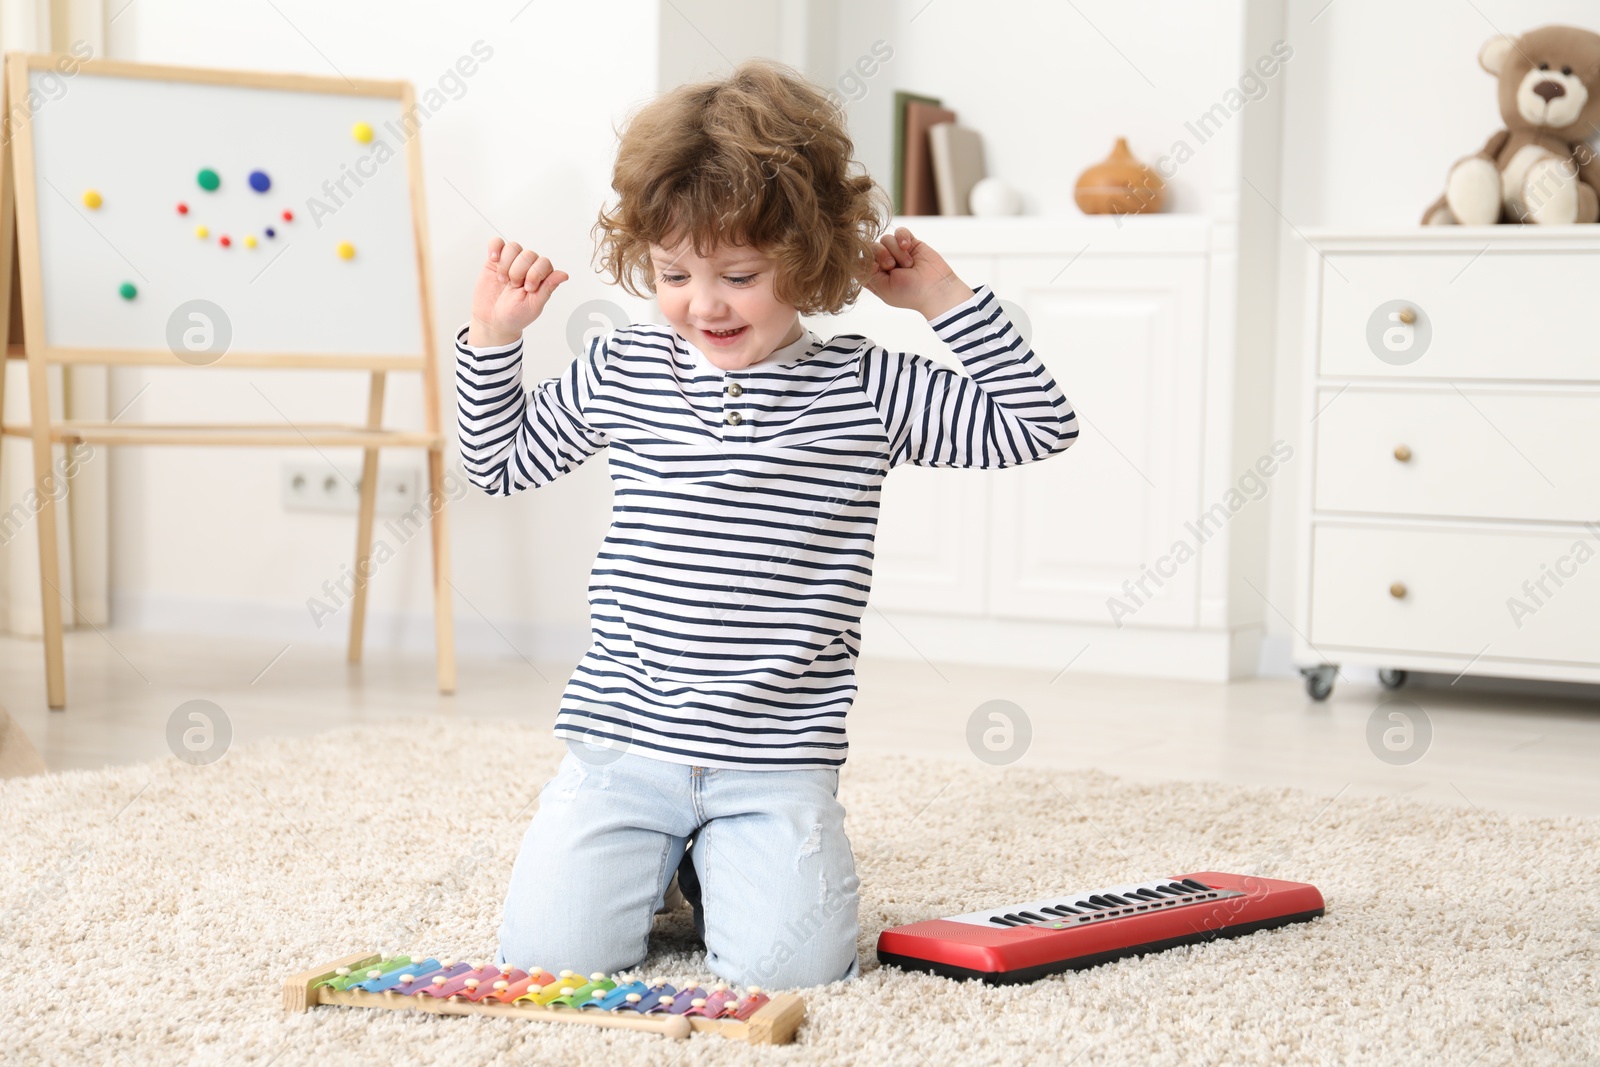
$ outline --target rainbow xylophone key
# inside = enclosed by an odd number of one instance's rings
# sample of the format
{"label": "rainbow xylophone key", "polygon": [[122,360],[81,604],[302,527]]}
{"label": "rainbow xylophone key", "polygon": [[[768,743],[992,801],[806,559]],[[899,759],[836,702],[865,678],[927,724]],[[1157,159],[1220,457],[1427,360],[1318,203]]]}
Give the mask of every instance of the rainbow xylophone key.
{"label": "rainbow xylophone key", "polygon": [[540,988],[557,980],[555,976],[541,970],[528,974],[514,969],[501,979],[493,983],[495,989],[489,996],[501,1002],[509,1004],[518,1001],[529,989]]}
{"label": "rainbow xylophone key", "polygon": [[325,986],[342,991],[361,982],[377,979],[388,973],[398,971],[413,963],[410,956],[398,956],[388,959],[382,960],[368,968],[362,968],[354,971],[349,967],[339,967],[334,975],[315,984],[319,987]]}

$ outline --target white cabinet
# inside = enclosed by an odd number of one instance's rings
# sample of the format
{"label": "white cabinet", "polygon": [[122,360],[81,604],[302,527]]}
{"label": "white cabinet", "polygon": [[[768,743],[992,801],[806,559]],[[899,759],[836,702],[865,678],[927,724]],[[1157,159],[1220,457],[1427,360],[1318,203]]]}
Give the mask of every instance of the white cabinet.
{"label": "white cabinet", "polygon": [[[1063,456],[994,473],[982,480],[988,491],[989,541],[988,610],[993,616],[1109,623],[1108,598],[1123,595],[1121,585],[1166,551],[1184,520],[1193,516],[1199,501],[1201,396],[1204,349],[1205,259],[1197,254],[1095,256],[1087,252],[1073,263],[1063,256],[1011,256],[997,261],[994,286],[998,295],[1021,306],[1031,322],[1031,344],[1079,413],[1081,440]],[[1192,626],[1196,621],[1197,571],[1186,567],[1158,588],[1127,624]]]}
{"label": "white cabinet", "polygon": [[1300,616],[1295,651],[1313,696],[1326,697],[1337,663],[1378,666],[1387,684],[1399,684],[1408,669],[1600,682],[1600,401],[1600,368],[1591,339],[1592,295],[1600,281],[1600,234],[1595,227],[1510,227],[1422,229],[1394,234],[1315,233],[1310,279],[1305,448],[1311,470],[1302,501]]}
{"label": "white cabinet", "polygon": [[[883,486],[870,602],[876,607],[980,615],[986,602],[984,561],[987,553],[987,485],[971,471],[924,468],[905,463],[891,472]],[[838,316],[806,321],[820,337],[850,333],[861,334],[888,350],[918,353],[945,365],[960,365],[918,312],[890,307],[864,291],[855,306]],[[945,254],[952,269],[968,285],[994,284],[993,257]]]}
{"label": "white cabinet", "polygon": [[[1201,513],[1206,437],[1207,306],[1210,225],[1205,219],[1151,218],[1136,232],[1118,231],[1115,220],[994,220],[898,219],[938,249],[968,285],[989,284],[1010,311],[1080,417],[1080,441],[1064,455],[1010,469],[985,471],[897,467],[885,482],[870,604],[924,655],[1004,663],[1006,645],[1019,661],[1062,666],[1074,650],[1091,646],[1113,653],[1097,667],[1207,677],[1235,674],[1226,631],[1214,628],[1203,648],[1174,649],[1170,639],[1199,636],[1203,567],[1193,560],[1158,580],[1149,569],[1184,536],[1185,525]],[[953,368],[960,364],[918,314],[885,307],[869,294],[844,315],[808,323],[820,334],[861,333],[884,347],[917,352]],[[1143,583],[1134,612],[1114,615],[1112,600],[1131,606],[1129,583]],[[1139,633],[1164,635],[1141,652]]]}

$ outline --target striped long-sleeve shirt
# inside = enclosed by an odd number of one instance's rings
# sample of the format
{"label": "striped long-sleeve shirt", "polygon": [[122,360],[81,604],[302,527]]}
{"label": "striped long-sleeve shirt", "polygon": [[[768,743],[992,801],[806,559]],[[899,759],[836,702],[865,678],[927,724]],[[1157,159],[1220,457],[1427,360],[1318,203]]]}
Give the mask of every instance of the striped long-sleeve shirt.
{"label": "striped long-sleeve shirt", "polygon": [[612,524],[596,558],[588,591],[593,641],[562,694],[554,733],[565,738],[625,743],[630,751],[672,762],[727,768],[840,766],[847,752],[845,718],[857,690],[854,669],[872,574],[881,482],[895,465],[1004,469],[1065,451],[1077,438],[1077,418],[1049,372],[1024,341],[992,291],[981,285],[971,298],[931,322],[938,336],[960,358],[970,377],[915,354],[891,352],[858,335],[840,335],[825,343],[810,331],[751,367],[723,372],[667,325],[630,325],[599,336],[560,374],[523,391],[521,342],[494,348],[468,346],[465,326],[457,335],[460,440],[466,472],[474,484],[496,496],[545,485],[608,446],[614,499]]}

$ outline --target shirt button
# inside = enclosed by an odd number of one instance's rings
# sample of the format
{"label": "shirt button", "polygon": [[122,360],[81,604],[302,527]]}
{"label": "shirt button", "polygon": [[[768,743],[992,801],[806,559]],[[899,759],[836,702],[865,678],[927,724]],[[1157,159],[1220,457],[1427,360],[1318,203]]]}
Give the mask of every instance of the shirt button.
{"label": "shirt button", "polygon": [[737,382],[732,382],[727,386],[727,391],[731,396],[736,397],[740,396],[743,391],[741,385]]}
{"label": "shirt button", "polygon": [[738,411],[729,411],[726,417],[726,421],[730,424],[735,425],[742,423],[742,417]]}

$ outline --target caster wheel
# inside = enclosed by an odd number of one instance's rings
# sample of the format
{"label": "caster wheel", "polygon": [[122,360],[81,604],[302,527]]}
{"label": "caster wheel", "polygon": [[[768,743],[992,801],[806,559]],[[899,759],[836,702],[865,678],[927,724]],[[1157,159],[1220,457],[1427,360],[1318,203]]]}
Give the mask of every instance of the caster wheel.
{"label": "caster wheel", "polygon": [[1302,670],[1305,681],[1306,692],[1314,701],[1325,701],[1332,692],[1337,671],[1334,665],[1324,665],[1313,668],[1306,668]]}
{"label": "caster wheel", "polygon": [[1383,688],[1390,690],[1400,689],[1406,682],[1408,678],[1408,672],[1400,669],[1379,669],[1378,674],[1378,679]]}

